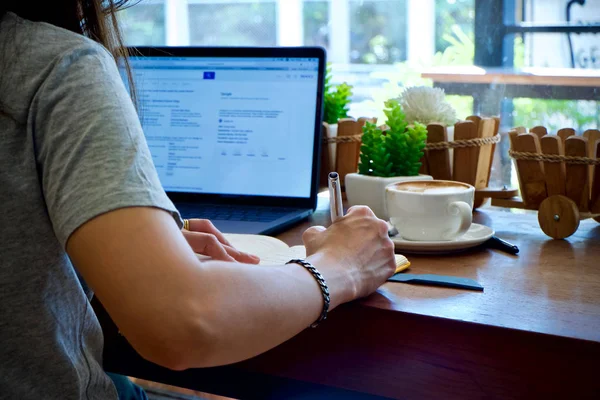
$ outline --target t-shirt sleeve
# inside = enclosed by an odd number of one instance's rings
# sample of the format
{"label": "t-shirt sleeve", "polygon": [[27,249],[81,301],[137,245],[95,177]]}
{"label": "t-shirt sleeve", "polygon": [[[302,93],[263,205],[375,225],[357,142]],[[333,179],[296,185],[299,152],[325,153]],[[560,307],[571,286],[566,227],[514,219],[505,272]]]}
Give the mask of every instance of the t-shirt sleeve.
{"label": "t-shirt sleeve", "polygon": [[172,214],[176,223],[181,227],[182,223],[179,214],[161,186],[136,112],[112,56],[101,46],[90,42],[71,50],[57,58],[54,66],[34,97],[30,112],[30,126],[34,136],[35,148],[42,188],[49,215],[57,237],[63,247],[72,233],[85,222],[101,214],[124,207],[145,206],[163,209]]}

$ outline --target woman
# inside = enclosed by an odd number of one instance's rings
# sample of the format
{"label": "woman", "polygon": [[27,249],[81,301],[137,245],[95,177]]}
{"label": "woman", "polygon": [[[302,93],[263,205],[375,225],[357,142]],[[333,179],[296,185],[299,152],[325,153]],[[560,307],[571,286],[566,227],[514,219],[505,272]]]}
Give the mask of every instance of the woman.
{"label": "woman", "polygon": [[[119,75],[114,58],[123,56],[114,12],[124,1],[90,0],[4,1],[0,7],[0,201],[3,209],[0,215],[0,393],[12,399],[117,399],[116,387],[102,370],[102,334],[89,300],[93,290],[128,341],[146,359],[174,370],[221,365],[252,357],[282,343],[319,319],[326,302],[315,274],[300,263],[257,269],[255,257],[235,251],[208,221],[192,220],[185,231],[178,213],[161,188],[133,105]],[[308,256],[305,260],[321,272],[330,293],[330,309],[375,291],[394,271],[393,246],[387,235],[387,225],[366,208],[355,208],[330,228],[310,228],[304,235]],[[193,251],[211,256],[214,260],[200,263]]]}

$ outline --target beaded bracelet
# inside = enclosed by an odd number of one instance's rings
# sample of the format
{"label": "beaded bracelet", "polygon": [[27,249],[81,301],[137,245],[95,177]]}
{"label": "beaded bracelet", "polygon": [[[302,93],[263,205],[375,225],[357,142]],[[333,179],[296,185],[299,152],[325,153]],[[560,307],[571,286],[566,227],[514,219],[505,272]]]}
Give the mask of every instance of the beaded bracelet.
{"label": "beaded bracelet", "polygon": [[328,287],[325,280],[319,271],[310,263],[304,260],[298,259],[293,259],[285,264],[290,264],[294,263],[299,265],[303,267],[309,271],[313,276],[319,285],[323,298],[324,302],[322,311],[317,321],[310,325],[311,328],[315,328],[323,321],[327,318],[327,316],[330,304],[330,296]]}

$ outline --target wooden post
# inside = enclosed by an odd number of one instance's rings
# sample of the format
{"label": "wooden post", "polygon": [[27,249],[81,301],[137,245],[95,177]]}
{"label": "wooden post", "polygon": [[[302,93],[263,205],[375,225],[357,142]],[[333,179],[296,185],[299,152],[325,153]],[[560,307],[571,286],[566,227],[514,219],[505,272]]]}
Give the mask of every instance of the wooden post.
{"label": "wooden post", "polygon": [[[548,196],[557,195],[565,195],[565,179],[566,171],[564,162],[559,163],[545,162],[544,167],[546,186]],[[541,138],[541,146],[543,154],[550,155],[564,155],[564,150],[562,141],[560,137],[552,135],[547,135]]]}
{"label": "wooden post", "polygon": [[[492,158],[492,144],[486,144],[479,148],[477,168],[474,186],[478,189],[482,189],[487,187],[490,167]],[[494,136],[495,127],[496,123],[494,119],[490,118],[480,120],[479,127],[478,137],[483,138],[490,138]]]}
{"label": "wooden post", "polygon": [[[340,181],[343,188],[345,180],[345,176],[349,173],[356,172],[358,159],[356,160],[357,147],[360,147],[358,142],[342,143],[341,142],[337,144],[336,166],[335,171],[337,171],[340,176]],[[338,137],[352,136],[360,133],[360,128],[358,123],[353,119],[347,118],[338,120]]]}
{"label": "wooden post", "polygon": [[508,135],[510,144],[510,148],[515,151],[516,151],[516,139],[517,137],[520,133],[519,132],[515,130],[512,130],[508,132]]}
{"label": "wooden post", "polygon": [[533,133],[537,135],[540,139],[544,136],[548,134],[546,127],[542,126],[536,126],[530,129],[530,133]]}
{"label": "wooden post", "polygon": [[322,146],[321,155],[320,178],[320,187],[328,187],[328,174],[333,171],[333,166],[330,149],[331,144],[326,143],[325,139],[331,136],[329,132],[330,128],[328,123],[323,122],[321,133]]}
{"label": "wooden post", "polygon": [[471,115],[466,118],[466,120],[474,122],[478,130],[479,130],[479,126],[483,118],[477,115]]}
{"label": "wooden post", "polygon": [[[449,154],[449,149],[443,149],[439,150],[428,150],[426,153],[427,170],[434,179],[445,180],[451,180],[452,178]],[[427,143],[432,143],[447,142],[448,139],[446,127],[441,124],[430,124],[426,127],[428,132],[427,139]]]}
{"label": "wooden post", "polygon": [[[491,176],[491,172],[493,164],[493,160],[495,153],[496,147],[496,143],[493,143],[490,158],[489,168],[488,169],[487,182],[486,186],[490,184],[489,183]],[[493,136],[497,136],[499,133],[500,123],[501,121],[499,117],[493,117],[495,123],[494,132]]]}
{"label": "wooden post", "polygon": [[575,130],[571,128],[562,128],[564,129],[560,129],[557,133],[557,136],[559,136],[564,144],[564,143],[568,137],[573,136],[576,134]]}
{"label": "wooden post", "polygon": [[[540,204],[547,196],[544,174],[543,164],[539,161],[517,160],[517,170],[520,177],[521,193],[526,207],[532,209],[538,209]],[[539,138],[536,134],[520,134],[516,137],[514,150],[520,152],[541,153],[541,148]]]}
{"label": "wooden post", "polygon": [[[476,177],[478,161],[479,149],[478,147],[466,147],[462,148],[454,148],[453,173],[453,180],[463,182],[474,186]],[[477,125],[472,121],[462,121],[455,124],[454,140],[472,139],[478,137]]]}
{"label": "wooden post", "polygon": [[430,175],[428,169],[427,152],[425,152],[423,156],[420,161],[421,161],[421,165],[419,170],[419,174]]}
{"label": "wooden post", "polygon": [[[588,157],[595,158],[593,155],[595,152],[595,147],[596,141],[600,139],[600,130],[596,129],[589,129],[584,132],[583,135],[588,141]],[[589,186],[591,189],[592,185],[595,171],[594,166],[590,165],[588,173],[589,179]]]}
{"label": "wooden post", "polygon": [[[335,169],[338,173],[342,184],[342,188],[344,188],[345,176],[349,173],[357,172],[361,141],[353,141],[351,142],[341,142],[337,143],[337,151],[335,163],[336,163]],[[337,136],[338,138],[347,136],[362,135],[362,129],[366,121],[370,121],[374,123],[376,119],[361,118],[358,122],[351,118],[347,118],[338,120],[338,131]]]}
{"label": "wooden post", "polygon": [[[510,149],[514,151],[517,151],[517,138],[519,134],[514,128],[513,130],[509,131],[508,134]],[[522,189],[524,186],[523,182],[521,180],[521,174],[519,170],[519,166],[517,160],[513,160],[517,174],[517,177],[519,185],[519,190],[521,193],[521,197],[524,198],[522,191]],[[523,203],[524,205],[524,200]]]}
{"label": "wooden post", "polygon": [[[594,168],[594,179],[591,188],[590,211],[593,213],[600,214],[600,165],[596,165]],[[600,158],[600,140],[596,140],[594,148],[591,157],[596,159]]]}
{"label": "wooden post", "polygon": [[[573,200],[580,211],[587,211],[589,203],[589,193],[588,166],[581,164],[566,164],[566,196]],[[565,155],[569,156],[586,157],[588,153],[588,146],[586,138],[578,136],[570,136],[565,142]]]}

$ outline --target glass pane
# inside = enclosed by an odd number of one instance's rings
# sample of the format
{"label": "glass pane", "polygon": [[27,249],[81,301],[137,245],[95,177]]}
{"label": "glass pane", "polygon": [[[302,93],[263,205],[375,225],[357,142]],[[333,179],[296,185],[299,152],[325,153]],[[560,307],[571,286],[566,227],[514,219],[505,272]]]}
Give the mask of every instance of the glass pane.
{"label": "glass pane", "polygon": [[[360,1],[356,3],[354,20],[367,20],[374,15],[373,9],[368,7],[376,5],[377,16],[381,21],[389,17],[390,24],[399,27],[394,34],[386,33],[391,37],[395,34],[399,58],[383,62],[382,58],[377,58],[369,47],[357,57],[365,62],[373,61],[378,64],[368,69],[368,78],[364,76],[364,68],[353,70],[355,79],[350,82],[355,86],[355,100],[351,107],[352,116],[374,115],[381,119],[385,118],[382,111],[382,105],[385,100],[398,96],[408,86],[433,86],[433,81],[420,77],[423,71],[432,67],[472,65],[474,60],[474,0],[438,0],[434,1],[433,14],[428,25],[413,27],[417,40],[417,44],[421,44],[419,34],[433,31],[432,37],[435,42],[430,55],[407,61],[407,45],[409,28],[407,17],[407,1],[384,1],[363,2],[359,8]],[[463,118],[473,113],[473,99],[469,96],[448,95],[447,100],[457,110],[458,117]],[[348,70],[341,65],[337,69]],[[378,24],[378,29],[385,31]],[[386,52],[379,49],[380,54]]]}
{"label": "glass pane", "polygon": [[[527,66],[548,67],[583,68],[600,68],[600,40],[596,34],[568,34],[536,33],[526,35],[524,40],[527,57],[525,61]],[[572,1],[553,4],[549,7],[547,2],[526,0],[524,18],[528,22],[543,24],[561,24],[565,23],[584,24],[598,22],[600,18],[600,1],[587,1],[582,5]]]}
{"label": "glass pane", "polygon": [[329,43],[329,6],[328,1],[307,1],[305,0],[303,4],[303,17],[304,39],[304,44],[310,46],[321,46],[328,49]]}
{"label": "glass pane", "polygon": [[165,45],[165,22],[164,5],[159,2],[143,3],[122,10],[117,14],[122,25],[123,33],[126,44],[134,46],[155,45]]}
{"label": "glass pane", "polygon": [[406,0],[350,0],[350,41],[351,49],[350,58],[351,63],[375,64],[389,64],[406,59]]}
{"label": "glass pane", "polygon": [[[549,78],[543,85],[533,86],[525,81],[514,86],[496,80],[488,85],[473,86],[474,82],[465,82],[448,86],[422,77],[423,71],[439,67],[468,68],[473,66],[475,51],[475,0],[337,0],[333,6],[331,0],[175,0],[169,4],[177,10],[188,24],[187,30],[181,30],[182,20],[166,21],[164,1],[160,0],[146,0],[120,13],[127,43],[135,45],[164,45],[168,32],[169,42],[180,40],[191,45],[276,46],[281,39],[287,44],[298,41],[298,45],[322,46],[329,50],[329,58],[333,60],[333,83],[347,82],[352,85],[354,94],[350,108],[350,116],[378,117],[381,123],[385,120],[382,110],[384,101],[399,96],[405,88],[413,86],[445,86],[448,102],[456,109],[458,118],[463,119],[472,114],[499,115],[502,120],[501,132],[506,132],[511,127],[544,125],[552,132],[564,127],[574,127],[580,135],[584,130],[600,126],[600,104],[597,91],[593,94],[594,87],[570,87]],[[496,58],[505,62],[492,68],[506,75],[547,74],[549,68],[559,68],[568,75],[571,68],[600,69],[600,34],[538,33],[514,36],[514,59],[509,59],[510,53],[486,31],[486,48],[491,48]],[[489,1],[478,2],[482,8],[514,3],[516,22],[589,24],[600,22],[600,1],[587,1],[582,5],[564,0],[515,0]],[[504,140],[496,149],[495,163],[492,174],[492,185],[517,183],[507,154],[508,140]],[[482,74],[490,74],[490,67],[484,67]],[[176,34],[189,31],[189,38]]]}
{"label": "glass pane", "polygon": [[[435,20],[436,24],[435,41],[436,51],[442,52],[452,45],[451,38],[454,32],[462,32],[471,40],[473,39],[474,19],[474,0],[438,0],[435,4]],[[468,64],[472,63],[474,54],[465,54],[465,63]]]}
{"label": "glass pane", "polygon": [[275,1],[248,1],[240,2],[232,1],[228,3],[222,2],[207,2],[203,4],[189,4],[190,34],[190,44],[195,45],[256,46],[275,46],[277,42],[277,26],[276,21],[277,11]]}

